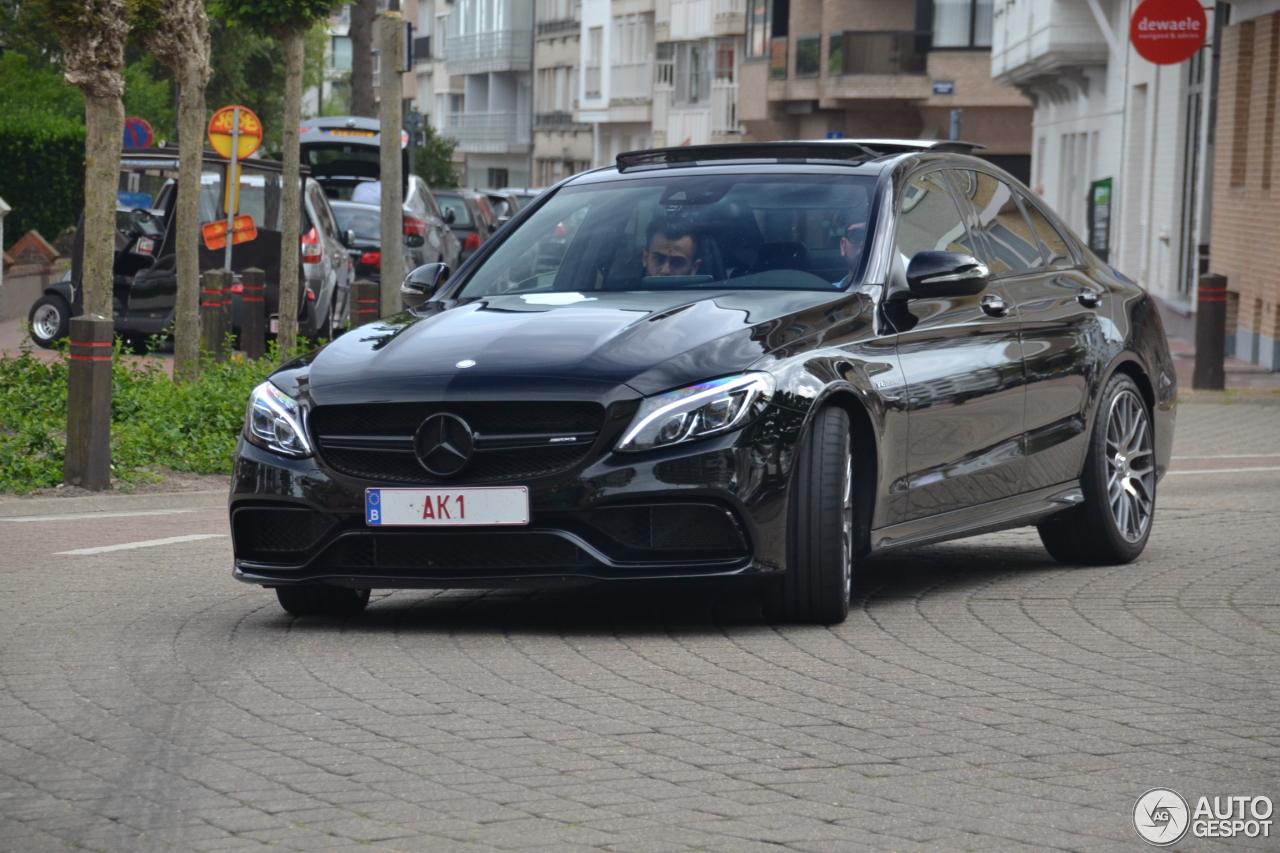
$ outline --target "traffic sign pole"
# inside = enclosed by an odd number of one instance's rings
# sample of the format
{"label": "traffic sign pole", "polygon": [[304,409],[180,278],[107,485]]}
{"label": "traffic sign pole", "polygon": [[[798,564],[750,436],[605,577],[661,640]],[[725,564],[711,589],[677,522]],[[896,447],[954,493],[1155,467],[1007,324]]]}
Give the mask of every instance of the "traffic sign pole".
{"label": "traffic sign pole", "polygon": [[233,111],[233,119],[230,133],[232,142],[230,162],[226,180],[227,191],[225,198],[227,228],[224,267],[229,273],[232,269],[232,259],[234,224],[234,216],[238,212],[239,190],[239,167],[238,163],[240,128],[240,107],[236,106]]}

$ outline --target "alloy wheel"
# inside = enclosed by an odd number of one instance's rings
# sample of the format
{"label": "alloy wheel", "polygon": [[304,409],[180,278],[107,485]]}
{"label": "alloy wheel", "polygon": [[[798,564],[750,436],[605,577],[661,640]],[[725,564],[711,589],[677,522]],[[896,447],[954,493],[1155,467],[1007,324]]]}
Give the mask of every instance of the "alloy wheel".
{"label": "alloy wheel", "polygon": [[1145,405],[1133,390],[1125,389],[1113,399],[1108,419],[1106,439],[1107,491],[1113,519],[1120,534],[1127,542],[1138,542],[1146,533],[1153,515],[1155,479],[1152,433]]}
{"label": "alloy wheel", "polygon": [[35,335],[44,340],[50,340],[57,336],[61,323],[60,313],[56,306],[45,304],[37,309],[31,319],[32,328]]}
{"label": "alloy wheel", "polygon": [[853,478],[853,466],[852,453],[846,456],[842,495],[842,558],[843,586],[845,601],[849,601],[851,597],[852,577],[852,562],[854,553],[853,502],[852,492]]}

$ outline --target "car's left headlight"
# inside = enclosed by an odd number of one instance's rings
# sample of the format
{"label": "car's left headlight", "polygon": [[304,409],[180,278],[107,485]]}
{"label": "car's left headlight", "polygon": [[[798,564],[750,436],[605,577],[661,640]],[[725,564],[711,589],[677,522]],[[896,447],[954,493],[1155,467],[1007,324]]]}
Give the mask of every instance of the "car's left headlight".
{"label": "car's left headlight", "polygon": [[765,373],[750,373],[709,381],[649,397],[643,401],[631,424],[615,448],[619,452],[638,452],[718,434],[742,427],[761,413],[775,392],[776,383],[772,375]]}
{"label": "car's left headlight", "polygon": [[305,431],[303,407],[268,381],[256,387],[251,394],[248,406],[244,433],[247,440],[256,445],[283,455],[298,458],[310,456],[313,452]]}

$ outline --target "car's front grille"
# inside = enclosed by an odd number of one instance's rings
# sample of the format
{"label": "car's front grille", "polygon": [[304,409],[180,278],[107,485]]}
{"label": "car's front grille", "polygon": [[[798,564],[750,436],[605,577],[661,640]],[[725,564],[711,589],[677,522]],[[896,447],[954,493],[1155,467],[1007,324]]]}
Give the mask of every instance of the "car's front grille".
{"label": "car's front grille", "polygon": [[283,563],[301,563],[315,551],[339,521],[332,515],[303,507],[241,507],[233,513],[232,526],[234,549],[240,559],[258,562]]}
{"label": "car's front grille", "polygon": [[[309,414],[309,425],[322,461],[339,473],[369,481],[408,484],[445,485],[526,480],[566,471],[585,459],[605,423],[604,407],[592,402],[433,402],[429,403],[394,403],[318,407]],[[469,463],[455,476],[439,476],[424,469],[414,452],[414,435],[424,420],[437,413],[448,413],[464,419],[474,433],[475,452]]]}
{"label": "car's front grille", "polygon": [[429,574],[465,571],[574,569],[599,564],[590,555],[570,540],[552,533],[533,531],[488,531],[473,532],[398,532],[356,533],[342,536],[318,557],[314,567],[333,569],[368,569],[413,571]]}
{"label": "car's front grille", "polygon": [[628,549],[646,552],[715,552],[729,554],[746,554],[746,544],[738,525],[729,510],[710,504],[675,503],[635,506],[607,507],[593,511],[586,516],[586,523]]}

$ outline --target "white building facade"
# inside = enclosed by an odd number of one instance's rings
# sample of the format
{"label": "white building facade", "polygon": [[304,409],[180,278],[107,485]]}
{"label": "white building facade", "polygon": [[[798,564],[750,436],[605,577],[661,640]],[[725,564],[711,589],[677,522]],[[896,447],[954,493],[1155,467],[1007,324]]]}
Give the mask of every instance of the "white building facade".
{"label": "white building facade", "polygon": [[592,127],[592,166],[611,165],[618,153],[652,147],[655,48],[654,31],[654,0],[583,0],[581,8],[580,85],[575,121]]}
{"label": "white building facade", "polygon": [[745,0],[656,0],[656,62],[653,101],[653,143],[655,147],[735,142],[741,140],[744,130],[738,119],[738,81],[745,29]]}
{"label": "white building facade", "polygon": [[997,81],[1021,89],[1034,103],[1031,185],[1099,254],[1162,301],[1170,330],[1185,335],[1209,238],[1209,200],[1206,196],[1206,175],[1213,153],[1206,150],[1210,52],[1207,46],[1185,64],[1157,67],[1137,54],[1129,41],[1129,21],[1140,0],[994,0],[992,75]]}

